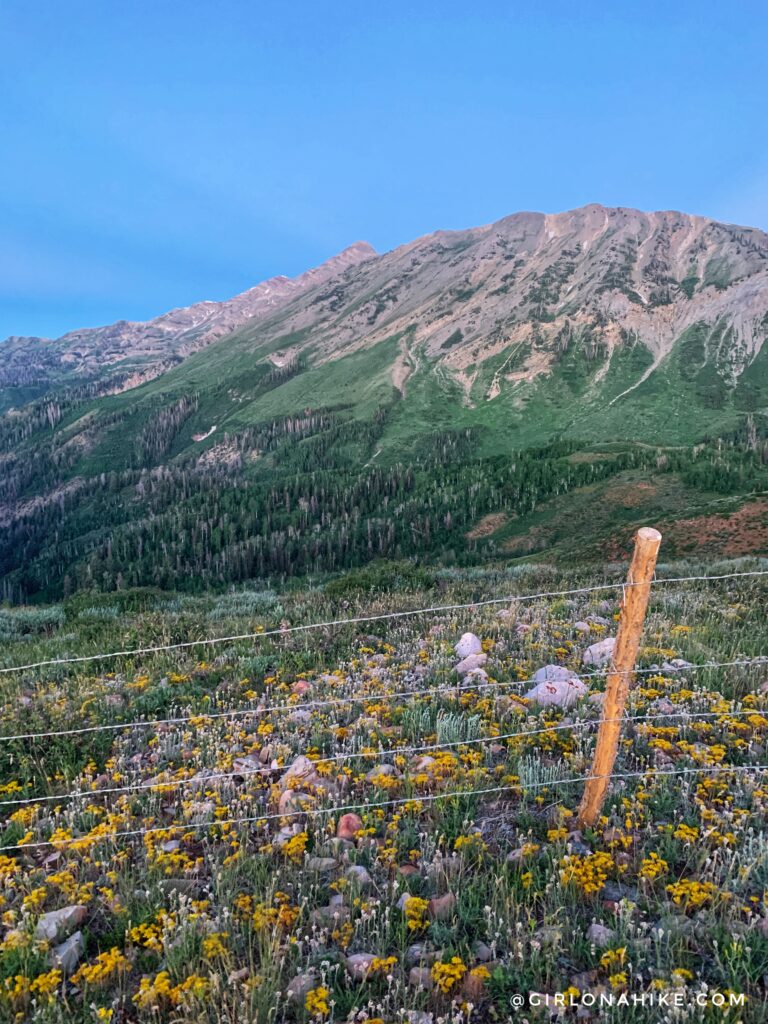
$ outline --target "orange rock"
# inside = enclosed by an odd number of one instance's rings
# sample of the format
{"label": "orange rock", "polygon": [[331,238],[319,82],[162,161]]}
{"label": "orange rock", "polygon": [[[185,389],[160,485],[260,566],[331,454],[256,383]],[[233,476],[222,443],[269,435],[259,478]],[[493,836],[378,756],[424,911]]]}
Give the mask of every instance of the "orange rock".
{"label": "orange rock", "polygon": [[363,826],[361,818],[357,815],[353,813],[347,813],[340,818],[337,828],[337,837],[343,839],[351,841],[355,839],[357,833]]}
{"label": "orange rock", "polygon": [[449,920],[452,916],[456,906],[457,900],[456,896],[452,893],[448,893],[443,896],[430,899],[428,909],[429,916],[434,920]]}

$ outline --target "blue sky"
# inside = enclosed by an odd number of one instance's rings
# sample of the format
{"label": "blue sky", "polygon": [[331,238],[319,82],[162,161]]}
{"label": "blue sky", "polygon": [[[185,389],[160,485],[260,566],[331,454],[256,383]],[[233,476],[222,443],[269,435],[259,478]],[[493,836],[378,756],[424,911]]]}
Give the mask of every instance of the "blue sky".
{"label": "blue sky", "polygon": [[556,211],[591,202],[693,212],[768,229],[768,87],[764,64],[768,9],[763,2],[528,2],[303,2],[284,5],[249,0],[35,0],[2,0],[0,21],[0,333],[56,335],[74,327],[147,317],[202,298],[225,298],[275,273],[296,274],[361,238],[384,250],[433,230],[483,224],[520,209]]}

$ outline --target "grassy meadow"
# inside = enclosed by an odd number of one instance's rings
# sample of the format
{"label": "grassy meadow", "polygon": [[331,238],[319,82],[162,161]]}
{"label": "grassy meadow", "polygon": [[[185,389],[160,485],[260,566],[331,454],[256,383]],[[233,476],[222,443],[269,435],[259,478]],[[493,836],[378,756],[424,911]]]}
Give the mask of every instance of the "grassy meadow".
{"label": "grassy meadow", "polygon": [[[323,586],[299,584],[282,592],[256,586],[200,597],[143,590],[71,597],[58,605],[0,611],[3,666],[424,607],[503,598],[498,604],[223,642],[215,645],[4,673],[0,751],[1,840],[0,1020],[32,1022],[401,1022],[547,1020],[553,1007],[515,1007],[517,994],[681,997],[697,1020],[765,1020],[768,967],[768,845],[766,831],[768,740],[768,668],[758,665],[676,670],[672,664],[751,660],[768,652],[764,578],[660,584],[654,589],[617,772],[603,815],[595,829],[575,830],[575,813],[592,755],[603,675],[587,677],[590,695],[571,708],[541,707],[523,698],[535,669],[553,663],[581,671],[584,649],[615,632],[620,587],[524,602],[506,597],[621,581],[625,566],[565,577],[548,567],[417,570],[405,564],[354,571]],[[554,1010],[563,1019],[656,1022],[667,1011],[636,1005]],[[466,629],[481,638],[488,679],[456,676],[454,646]],[[712,564],[678,563],[661,566],[659,578],[767,568],[765,560]],[[716,1002],[742,994],[745,1004],[725,1012]]]}

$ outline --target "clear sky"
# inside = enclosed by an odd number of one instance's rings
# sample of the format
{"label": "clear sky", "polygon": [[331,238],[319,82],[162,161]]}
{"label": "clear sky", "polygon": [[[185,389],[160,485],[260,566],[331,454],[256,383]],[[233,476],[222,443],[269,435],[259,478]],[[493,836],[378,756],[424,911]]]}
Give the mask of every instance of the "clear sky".
{"label": "clear sky", "polygon": [[768,78],[765,64],[768,4],[756,2],[560,0],[360,2],[220,0],[0,0],[0,333],[56,335],[74,327],[147,317],[203,298],[225,298],[275,273],[296,274],[361,238],[383,251],[432,230],[480,225],[521,209],[557,211],[591,202],[693,212],[768,229]]}

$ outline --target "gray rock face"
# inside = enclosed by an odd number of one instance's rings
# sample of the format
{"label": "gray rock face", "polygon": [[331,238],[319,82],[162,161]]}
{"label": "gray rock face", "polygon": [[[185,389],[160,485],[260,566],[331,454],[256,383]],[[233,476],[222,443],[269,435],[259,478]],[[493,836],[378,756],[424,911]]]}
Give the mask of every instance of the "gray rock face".
{"label": "gray rock face", "polygon": [[480,639],[473,633],[468,632],[463,634],[455,646],[455,650],[456,656],[463,660],[470,656],[483,653]]}
{"label": "gray rock face", "polygon": [[609,637],[588,647],[583,656],[583,665],[595,668],[602,668],[608,665],[612,658],[616,641],[616,637]]}

